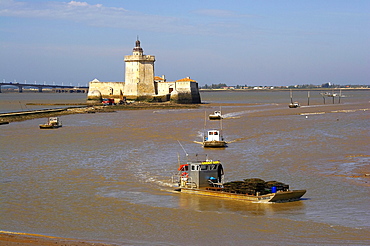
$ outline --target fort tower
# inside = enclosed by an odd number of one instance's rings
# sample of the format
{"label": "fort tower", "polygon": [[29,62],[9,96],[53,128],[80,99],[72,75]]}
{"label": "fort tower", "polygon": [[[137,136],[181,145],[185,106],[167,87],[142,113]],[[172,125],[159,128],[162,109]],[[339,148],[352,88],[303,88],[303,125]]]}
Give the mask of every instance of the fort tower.
{"label": "fort tower", "polygon": [[129,99],[136,99],[146,97],[151,97],[157,94],[155,87],[154,80],[154,68],[155,56],[149,55],[144,55],[143,50],[140,46],[140,41],[136,40],[136,45],[133,50],[133,54],[124,57],[125,65],[125,85],[123,94]]}

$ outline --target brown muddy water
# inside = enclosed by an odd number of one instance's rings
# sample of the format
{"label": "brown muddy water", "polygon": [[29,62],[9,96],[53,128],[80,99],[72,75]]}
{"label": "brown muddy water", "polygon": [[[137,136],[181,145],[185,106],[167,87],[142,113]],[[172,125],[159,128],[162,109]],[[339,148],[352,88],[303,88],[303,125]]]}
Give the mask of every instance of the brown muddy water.
{"label": "brown muddy water", "polygon": [[[299,109],[288,109],[289,92],[209,92],[201,94],[204,105],[198,109],[119,111],[112,113],[80,114],[62,116],[63,127],[55,130],[39,130],[38,125],[44,123],[45,119],[37,119],[0,126],[0,230],[38,234],[127,245],[370,245],[370,177],[365,175],[370,173],[370,114],[369,93],[365,91],[349,91],[340,104],[327,101],[324,106],[321,95],[312,96],[311,106],[305,106],[305,92],[294,93],[304,106]],[[250,203],[171,192],[171,175],[176,173],[178,154],[183,158],[185,154],[178,141],[188,153],[207,154],[209,158],[221,160],[224,166],[226,181],[257,177],[266,180],[276,180],[289,184],[292,189],[308,189],[302,200],[290,203],[272,204]],[[226,149],[203,149],[197,142],[201,141],[205,126],[205,116],[221,107],[225,118],[222,122],[223,135],[229,143]],[[55,101],[52,94],[14,95],[4,103],[5,93],[0,96],[0,111],[8,110],[6,104],[25,102]],[[84,95],[64,95],[66,101],[83,100]],[[221,128],[220,122],[206,122],[206,128]]]}

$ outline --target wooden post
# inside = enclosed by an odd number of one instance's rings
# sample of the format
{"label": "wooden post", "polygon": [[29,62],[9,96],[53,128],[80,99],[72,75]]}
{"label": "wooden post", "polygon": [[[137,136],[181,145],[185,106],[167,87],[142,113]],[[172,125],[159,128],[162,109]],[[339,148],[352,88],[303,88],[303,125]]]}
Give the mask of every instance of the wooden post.
{"label": "wooden post", "polygon": [[308,107],[310,104],[310,91],[308,91]]}
{"label": "wooden post", "polygon": [[292,94],[292,90],[290,88],[290,94],[291,104],[293,104]]}

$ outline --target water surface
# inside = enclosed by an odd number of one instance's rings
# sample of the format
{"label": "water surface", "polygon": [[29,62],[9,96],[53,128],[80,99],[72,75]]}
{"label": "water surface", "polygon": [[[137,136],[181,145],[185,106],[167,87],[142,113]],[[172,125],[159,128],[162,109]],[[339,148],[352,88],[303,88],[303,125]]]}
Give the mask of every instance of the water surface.
{"label": "water surface", "polygon": [[[55,130],[39,130],[38,124],[44,123],[45,119],[36,119],[0,126],[0,230],[23,232],[116,243],[123,245],[267,245],[338,245],[369,245],[370,215],[369,178],[357,175],[360,168],[369,170],[370,148],[370,138],[369,111],[355,107],[350,111],[306,115],[292,114],[287,107],[288,92],[265,93],[202,93],[202,100],[209,103],[198,109],[118,111],[113,113],[81,114],[61,116],[63,127]],[[207,154],[210,158],[222,160],[228,181],[255,177],[287,183],[294,189],[307,189],[307,193],[301,201],[279,204],[249,203],[176,193],[172,192],[170,179],[177,169],[178,153],[182,159],[184,154],[178,140],[188,153]],[[218,109],[220,105],[226,117],[222,122],[222,131],[230,146],[224,149],[204,149],[195,142],[201,141],[205,126],[204,115]],[[353,92],[357,95],[343,103],[344,107],[359,101],[369,108],[367,93]],[[320,112],[331,105],[321,105],[319,101],[309,112]],[[31,101],[53,101],[43,94],[36,99],[32,95]],[[221,127],[220,122],[207,122],[206,127]],[[75,98],[66,98],[67,101],[84,100],[83,96],[79,95]],[[13,100],[27,102],[23,94]]]}

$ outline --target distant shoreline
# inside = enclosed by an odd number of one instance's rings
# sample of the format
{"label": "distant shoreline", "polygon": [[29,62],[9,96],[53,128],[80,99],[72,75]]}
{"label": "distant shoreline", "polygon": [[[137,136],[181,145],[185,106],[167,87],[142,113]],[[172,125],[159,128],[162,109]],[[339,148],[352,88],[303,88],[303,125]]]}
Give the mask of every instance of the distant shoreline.
{"label": "distant shoreline", "polygon": [[226,92],[224,91],[233,92],[265,92],[284,91],[291,91],[289,90],[296,91],[337,91],[341,90],[346,91],[368,90],[370,90],[370,88],[277,88],[271,89],[267,88],[265,89],[199,89],[200,92]]}
{"label": "distant shoreline", "polygon": [[[342,90],[347,91],[366,90],[370,90],[370,86],[369,88],[276,88],[270,89],[270,87],[262,87],[262,85],[260,89],[253,89],[255,88],[247,89],[231,89],[227,88],[227,89],[222,88],[218,89],[206,89],[200,88],[199,91],[202,92],[221,92],[225,91],[234,92],[232,91],[239,92],[249,92],[254,91],[252,92],[266,91],[270,92],[277,91],[291,91],[289,90],[298,91],[337,91]],[[20,93],[16,90],[10,90],[2,89],[1,93],[5,94],[14,93]],[[51,91],[44,91],[41,93],[60,94],[64,94]],[[39,93],[41,92],[24,90],[23,91],[22,93]],[[82,93],[78,93],[78,94],[82,94]],[[87,95],[87,93],[84,93],[85,94]]]}

